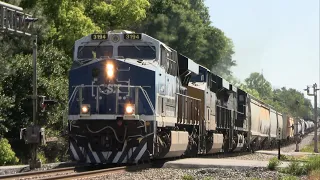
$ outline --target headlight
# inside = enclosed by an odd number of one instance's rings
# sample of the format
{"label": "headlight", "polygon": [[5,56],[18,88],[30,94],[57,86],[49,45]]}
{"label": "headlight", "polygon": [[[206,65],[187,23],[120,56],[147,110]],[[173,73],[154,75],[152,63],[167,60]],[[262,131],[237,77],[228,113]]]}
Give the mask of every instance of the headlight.
{"label": "headlight", "polygon": [[125,107],[125,113],[128,114],[134,114],[134,108],[135,108],[133,104],[127,104]]}
{"label": "headlight", "polygon": [[86,104],[83,104],[81,107],[81,114],[90,114],[90,105]]}
{"label": "headlight", "polygon": [[114,65],[111,63],[107,63],[106,70],[108,79],[109,78],[113,78],[114,74]]}

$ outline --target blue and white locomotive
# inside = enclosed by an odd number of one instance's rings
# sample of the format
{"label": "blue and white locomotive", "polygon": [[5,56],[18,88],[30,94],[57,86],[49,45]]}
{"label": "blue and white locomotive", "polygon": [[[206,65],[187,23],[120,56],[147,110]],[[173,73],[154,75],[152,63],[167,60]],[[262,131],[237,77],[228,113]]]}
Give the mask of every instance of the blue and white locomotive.
{"label": "blue and white locomotive", "polygon": [[262,104],[245,92],[237,88],[212,72],[159,41],[145,34],[119,30],[120,31],[111,31],[105,34],[91,34],[76,41],[74,47],[73,65],[69,73],[69,102],[68,127],[70,156],[77,161],[95,164],[104,163],[110,164],[135,163],[146,160],[214,153],[222,151],[234,151],[247,150],[262,143],[268,144],[274,137],[270,132],[270,119],[263,119],[259,108],[257,119],[249,114],[255,113],[250,108],[255,101],[261,109]]}
{"label": "blue and white locomotive", "polygon": [[[177,95],[181,90],[181,82],[178,76],[178,56],[177,52],[159,41],[145,34],[138,34],[127,31],[113,32],[105,34],[92,34],[76,41],[74,49],[74,62],[69,75],[69,125],[70,147],[71,154],[75,160],[91,163],[127,163],[157,157],[169,157],[182,155],[188,145],[188,132],[176,130],[175,125],[177,118]],[[194,62],[195,71],[199,70]]]}

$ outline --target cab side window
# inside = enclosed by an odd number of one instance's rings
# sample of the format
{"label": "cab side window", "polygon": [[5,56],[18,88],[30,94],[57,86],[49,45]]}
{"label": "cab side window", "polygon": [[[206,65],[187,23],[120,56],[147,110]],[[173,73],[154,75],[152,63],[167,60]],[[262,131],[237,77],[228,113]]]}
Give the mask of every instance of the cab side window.
{"label": "cab side window", "polygon": [[166,68],[167,64],[167,57],[166,50],[162,45],[161,48],[161,54],[160,65],[165,69],[167,69],[167,66]]}

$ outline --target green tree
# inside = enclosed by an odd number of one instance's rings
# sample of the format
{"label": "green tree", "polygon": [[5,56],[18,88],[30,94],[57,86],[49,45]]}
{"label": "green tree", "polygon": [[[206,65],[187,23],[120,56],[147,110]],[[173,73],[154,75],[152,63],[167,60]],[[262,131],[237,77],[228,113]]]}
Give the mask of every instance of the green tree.
{"label": "green tree", "polygon": [[282,113],[285,113],[290,115],[304,118],[311,117],[312,113],[312,106],[310,100],[304,97],[304,94],[292,88],[286,89],[288,88],[283,87],[279,89],[272,90],[271,83],[266,80],[261,74],[255,72],[251,73],[249,77],[245,79],[245,83],[241,84],[240,88],[251,94],[266,103],[272,106],[276,110]]}
{"label": "green tree", "polygon": [[239,88],[252,96],[260,100],[261,100],[259,92],[255,89],[251,89],[246,86],[245,84],[241,83],[239,87]]}
{"label": "green tree", "polygon": [[226,61],[233,55],[232,45],[232,41],[225,36],[223,32],[219,29],[210,25],[210,17],[208,12],[208,8],[204,5],[203,1],[187,0],[150,0],[151,7],[148,11],[147,19],[139,26],[134,28],[138,31],[143,32],[158,39],[175,49],[180,53],[185,55],[202,65],[210,69],[219,63],[222,69],[221,72],[228,71],[231,66],[235,65],[234,61]]}
{"label": "green tree", "polygon": [[312,109],[311,101],[309,99],[305,98],[303,93],[300,92],[295,89],[290,88],[288,89],[284,87],[280,88],[282,89],[275,89],[274,92],[274,101],[279,103],[283,105],[285,108],[287,113],[290,113],[295,116],[304,117],[311,117],[312,113],[311,109]]}
{"label": "green tree", "polygon": [[[38,55],[38,94],[46,96],[49,98],[57,100],[59,103],[45,112],[39,114],[39,124],[46,128],[47,135],[52,136],[57,136],[62,129],[65,110],[67,109],[67,85],[68,87],[67,76],[68,70],[72,61],[62,52],[57,48],[51,45],[43,45],[40,49]],[[30,96],[32,93],[32,55],[16,55],[11,61],[9,67],[12,71],[4,77],[1,83],[2,89],[1,93],[5,98],[13,100],[5,104],[0,104],[1,113],[4,117],[5,120],[3,124],[9,131],[6,133],[6,137],[17,139],[19,136],[20,128],[26,127],[32,120],[32,102]],[[20,156],[27,156],[25,151],[21,150],[23,145],[13,146],[14,149],[19,149]]]}
{"label": "green tree", "polygon": [[253,73],[251,73],[249,77],[245,79],[245,84],[247,88],[256,90],[259,94],[262,99],[268,99],[272,98],[272,87],[270,82],[266,80],[262,74],[255,72]]}
{"label": "green tree", "polygon": [[56,46],[63,48],[66,52],[71,53],[72,48],[75,41],[76,40],[91,33],[101,33],[112,29],[129,27],[132,24],[138,23],[146,17],[146,10],[150,5],[148,0],[111,0],[113,1],[95,0],[90,1],[82,0],[78,1],[72,0],[60,0],[56,1],[48,0],[31,0],[33,1],[24,0],[21,4],[25,7],[32,9],[36,7],[42,11],[47,23],[50,27],[46,35],[47,41],[53,41]]}

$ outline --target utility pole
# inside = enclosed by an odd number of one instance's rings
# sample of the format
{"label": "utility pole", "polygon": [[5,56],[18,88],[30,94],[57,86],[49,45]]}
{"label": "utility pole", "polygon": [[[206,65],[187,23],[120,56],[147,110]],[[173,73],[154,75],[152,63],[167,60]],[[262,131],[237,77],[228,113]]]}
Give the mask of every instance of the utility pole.
{"label": "utility pole", "polygon": [[318,137],[317,133],[318,127],[318,123],[317,106],[317,92],[319,89],[318,90],[317,85],[316,83],[312,85],[313,91],[313,92],[311,95],[309,92],[309,88],[311,87],[307,86],[307,90],[306,88],[305,90],[309,96],[314,96],[314,122],[315,126],[314,135],[314,152],[317,153],[318,153]]}

